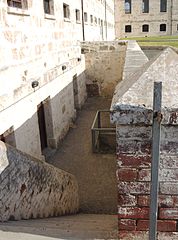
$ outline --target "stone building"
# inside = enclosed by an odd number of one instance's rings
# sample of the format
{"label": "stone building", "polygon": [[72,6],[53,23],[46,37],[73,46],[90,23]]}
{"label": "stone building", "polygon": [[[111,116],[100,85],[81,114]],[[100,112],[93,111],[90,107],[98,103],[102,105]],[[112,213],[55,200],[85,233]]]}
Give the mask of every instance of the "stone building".
{"label": "stone building", "polygon": [[52,0],[0,0],[0,22],[1,26],[0,37],[1,46],[0,47],[0,104],[0,140],[10,144],[18,149],[35,157],[43,159],[43,153],[46,148],[56,148],[61,139],[64,137],[76,115],[76,109],[80,108],[84,102],[86,97],[85,70],[85,62],[84,55],[81,54],[80,41],[106,40],[110,40],[114,39],[114,1],[92,0],[88,1]]}
{"label": "stone building", "polygon": [[148,36],[157,36],[174,35],[178,35],[178,2],[175,0],[115,0],[115,18],[116,36],[117,38],[141,36],[141,37]]}

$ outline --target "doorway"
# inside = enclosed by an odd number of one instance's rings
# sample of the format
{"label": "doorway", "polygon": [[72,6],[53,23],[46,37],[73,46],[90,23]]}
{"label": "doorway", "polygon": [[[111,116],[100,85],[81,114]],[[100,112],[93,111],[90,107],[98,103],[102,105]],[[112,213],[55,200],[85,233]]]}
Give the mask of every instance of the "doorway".
{"label": "doorway", "polygon": [[40,140],[41,144],[41,148],[42,152],[46,147],[47,149],[47,139],[46,124],[45,117],[44,102],[41,102],[37,107],[38,122],[39,126]]}

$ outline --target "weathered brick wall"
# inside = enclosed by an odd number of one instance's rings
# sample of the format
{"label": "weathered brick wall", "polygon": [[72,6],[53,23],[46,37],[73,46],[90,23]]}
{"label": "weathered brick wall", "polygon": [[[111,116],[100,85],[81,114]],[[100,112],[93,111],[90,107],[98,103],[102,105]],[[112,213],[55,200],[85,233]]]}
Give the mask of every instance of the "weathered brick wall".
{"label": "weathered brick wall", "polygon": [[[122,79],[123,70],[125,59],[126,47],[126,43],[121,41],[109,42],[86,42],[82,43],[82,51],[85,55],[86,63],[86,83],[89,88],[92,92],[105,97],[112,97],[114,90],[116,86]],[[89,93],[90,96],[93,93]]]}
{"label": "weathered brick wall", "polygon": [[0,178],[1,182],[0,187],[0,221],[14,220],[34,218],[41,218],[76,213],[78,210],[79,203],[78,192],[78,186],[74,176],[50,165],[21,152],[12,147],[6,145],[2,142],[0,142]]}
{"label": "weathered brick wall", "polygon": [[[115,112],[113,116],[117,118],[117,164],[118,168],[117,172],[118,184],[118,199],[119,239],[129,240],[148,239],[149,215],[150,193],[151,158],[152,132],[152,110],[147,110],[143,108],[124,109],[122,108],[117,113]],[[159,198],[158,221],[158,239],[177,239],[178,235],[177,233],[178,205],[178,156],[177,158],[178,140],[177,109],[168,111],[164,109],[163,116],[164,116],[161,129],[161,151],[159,175]]]}

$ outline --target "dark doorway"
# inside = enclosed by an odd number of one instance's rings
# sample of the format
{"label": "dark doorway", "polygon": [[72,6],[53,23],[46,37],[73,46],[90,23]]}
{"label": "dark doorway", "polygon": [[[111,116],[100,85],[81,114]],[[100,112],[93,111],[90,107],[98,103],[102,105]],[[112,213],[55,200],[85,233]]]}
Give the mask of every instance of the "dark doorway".
{"label": "dark doorway", "polygon": [[77,109],[79,108],[78,91],[78,82],[77,75],[76,73],[73,77],[73,87],[74,101],[74,108]]}
{"label": "dark doorway", "polygon": [[40,139],[41,144],[41,148],[42,152],[46,147],[47,149],[47,139],[46,126],[45,119],[44,104],[42,101],[37,107],[38,121],[39,125]]}

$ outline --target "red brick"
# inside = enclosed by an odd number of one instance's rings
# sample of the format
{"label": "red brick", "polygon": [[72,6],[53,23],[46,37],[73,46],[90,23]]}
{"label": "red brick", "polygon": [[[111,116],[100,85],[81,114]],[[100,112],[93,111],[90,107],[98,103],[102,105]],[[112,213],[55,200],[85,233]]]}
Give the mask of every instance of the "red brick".
{"label": "red brick", "polygon": [[131,207],[120,207],[118,210],[118,215],[119,219],[125,218],[128,219],[148,219],[149,217],[149,208],[145,208]]}
{"label": "red brick", "polygon": [[144,207],[142,206],[148,207],[150,203],[150,197],[147,195],[140,195],[142,196],[138,196],[138,206]]}
{"label": "red brick", "polygon": [[119,153],[118,156],[118,162],[119,166],[132,167],[138,168],[143,167],[150,167],[151,165],[151,156],[149,155],[135,155],[123,154]]}
{"label": "red brick", "polygon": [[141,181],[150,181],[151,179],[151,170],[149,169],[143,169],[139,171],[138,176],[138,180]]}
{"label": "red brick", "polygon": [[119,194],[132,194],[136,195],[145,194],[149,194],[150,192],[150,183],[146,182],[122,182],[118,184],[118,190]]}
{"label": "red brick", "polygon": [[[158,220],[157,227],[158,231],[168,232],[172,232],[176,231],[176,221],[169,221],[165,220],[165,221]],[[149,221],[147,220],[138,220],[137,223],[137,230],[140,231],[145,231],[149,230]]]}
{"label": "red brick", "polygon": [[[167,208],[168,207],[177,207],[178,205],[178,197],[174,196],[164,195],[160,195],[158,198],[158,203],[159,207]],[[138,196],[138,206],[143,206],[141,207],[145,206],[148,207],[150,203],[150,196],[148,195],[142,195]]]}
{"label": "red brick", "polygon": [[139,140],[130,140],[126,139],[124,140],[119,140],[118,143],[118,152],[122,154],[124,153],[127,154],[136,154],[140,153],[145,154],[151,154],[151,141],[149,140],[143,140],[145,141]]}
{"label": "red brick", "polygon": [[159,214],[159,218],[162,219],[176,219],[174,220],[178,219],[178,208],[160,208]]}
{"label": "red brick", "polygon": [[120,195],[119,193],[118,200],[118,205],[121,206],[136,206],[137,202],[137,200],[136,196],[130,195]]}
{"label": "red brick", "polygon": [[135,181],[137,178],[137,170],[135,169],[124,169],[120,168],[122,169],[118,169],[117,174],[119,182],[120,181]]}
{"label": "red brick", "polygon": [[136,220],[126,219],[121,219],[123,220],[119,220],[118,227],[119,227],[119,231],[122,230],[127,230],[132,231],[136,230]]}

